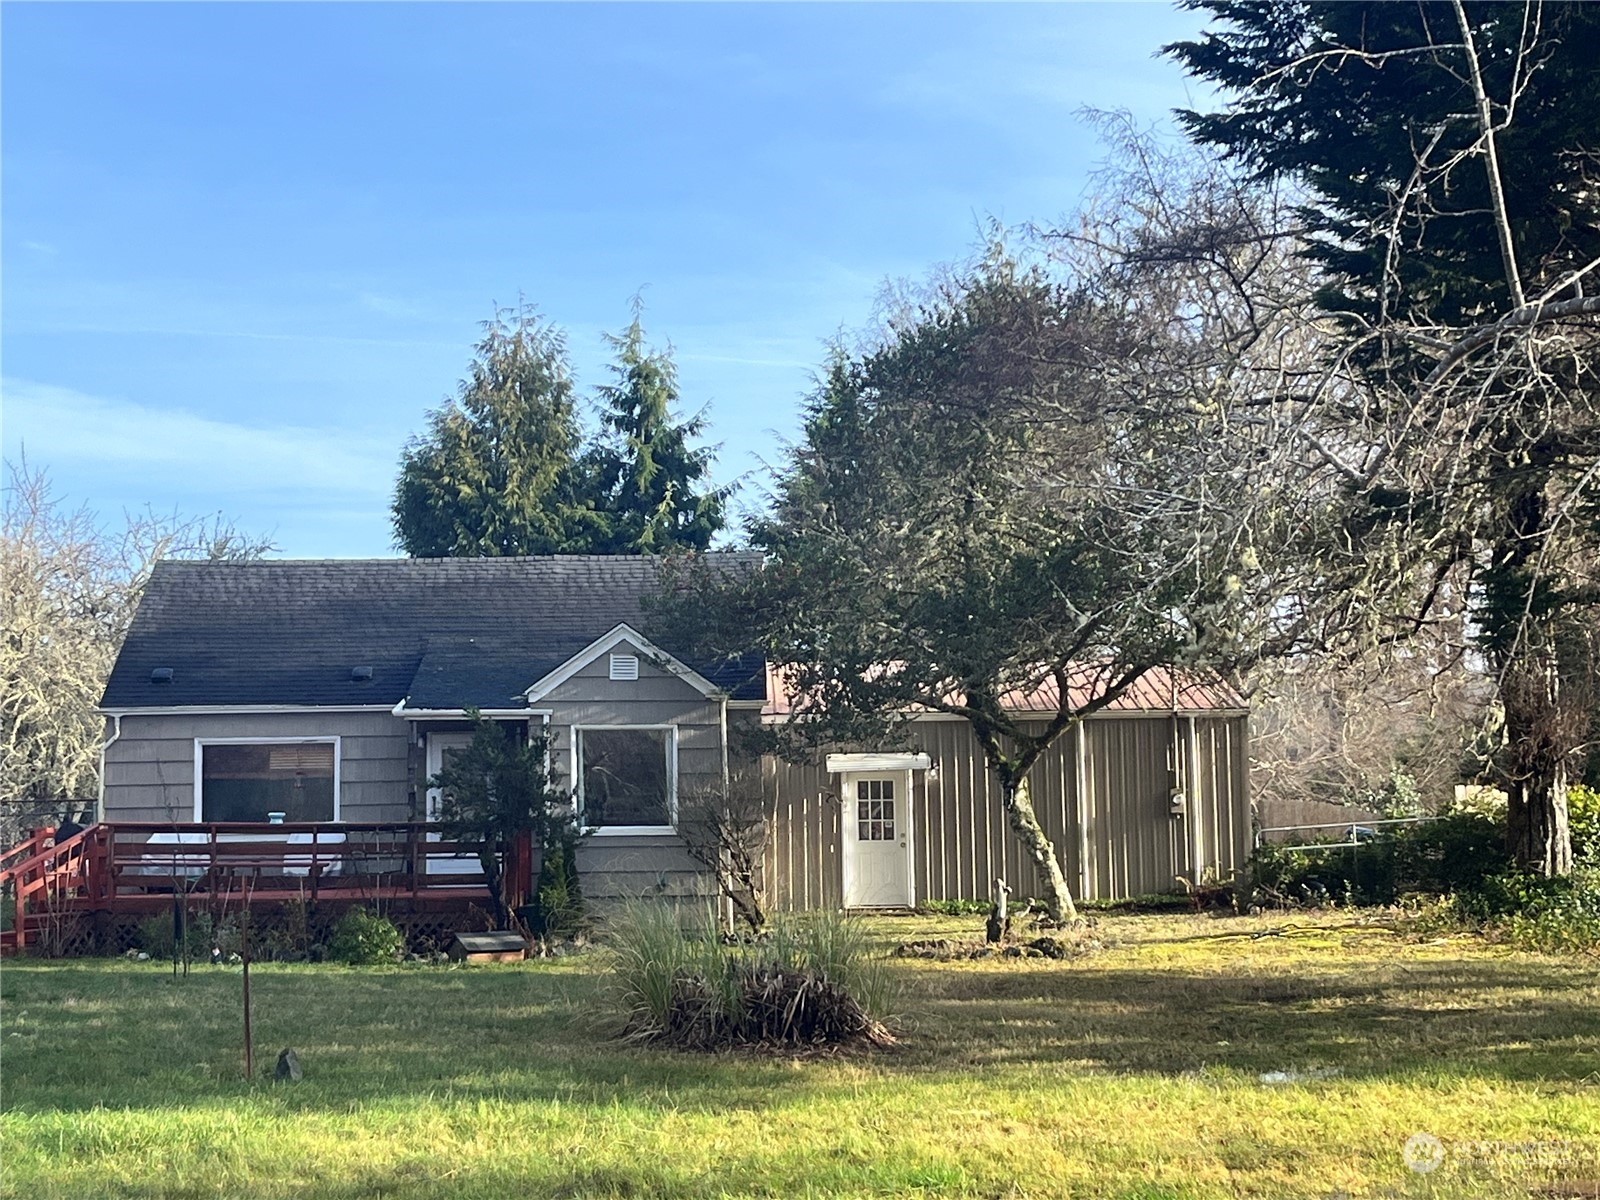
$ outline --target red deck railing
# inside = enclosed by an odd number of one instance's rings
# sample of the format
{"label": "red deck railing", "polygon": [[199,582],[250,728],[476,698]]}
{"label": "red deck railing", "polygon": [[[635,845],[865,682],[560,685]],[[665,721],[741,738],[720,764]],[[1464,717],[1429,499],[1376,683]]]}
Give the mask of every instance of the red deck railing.
{"label": "red deck railing", "polygon": [[[21,950],[46,914],[68,911],[128,911],[160,907],[176,892],[218,899],[249,896],[260,901],[295,899],[355,902],[412,898],[483,897],[484,880],[476,844],[445,840],[439,827],[425,823],[162,823],[110,822],[89,827],[57,846],[51,830],[41,830],[0,857],[0,886],[11,885],[12,925],[0,947]],[[506,864],[511,904],[526,901],[534,869],[531,839],[526,837],[513,848]]]}
{"label": "red deck railing", "polygon": [[11,888],[12,927],[0,936],[0,949],[21,949],[27,944],[29,933],[37,928],[41,917],[82,900],[93,900],[99,895],[94,882],[105,873],[97,868],[103,858],[104,836],[95,825],[56,843],[54,829],[40,829],[0,857],[0,888]]}
{"label": "red deck railing", "polygon": [[0,853],[0,882],[8,882],[12,871],[16,866],[49,846],[54,836],[55,830],[51,826],[32,830],[27,838],[11,848]]}

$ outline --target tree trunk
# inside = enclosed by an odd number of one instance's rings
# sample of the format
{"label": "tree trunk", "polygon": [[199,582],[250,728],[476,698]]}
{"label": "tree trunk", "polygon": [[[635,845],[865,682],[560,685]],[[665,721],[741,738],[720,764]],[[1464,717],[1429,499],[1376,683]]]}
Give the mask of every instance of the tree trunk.
{"label": "tree trunk", "polygon": [[1573,867],[1567,798],[1568,774],[1564,766],[1557,766],[1554,771],[1539,778],[1511,782],[1508,792],[1508,837],[1511,853],[1519,866],[1544,876],[1568,875]]}
{"label": "tree trunk", "polygon": [[1053,920],[1061,922],[1077,919],[1078,913],[1054,847],[1038,820],[1032,803],[1030,786],[1025,776],[1014,781],[1002,779],[1004,804],[1009,824],[1038,870],[1046,891],[1045,901]]}
{"label": "tree trunk", "polygon": [[766,921],[764,912],[755,896],[753,890],[735,885],[726,891],[736,917],[744,921],[752,934],[760,934],[764,928]]}
{"label": "tree trunk", "polygon": [[1526,660],[1507,671],[1500,690],[1505,713],[1506,746],[1502,763],[1508,800],[1507,821],[1508,850],[1519,867],[1546,877],[1569,874],[1573,865],[1568,813],[1568,764],[1579,738],[1577,726],[1586,715],[1569,712],[1569,698],[1562,695],[1559,655],[1546,648],[1540,652],[1525,652]]}
{"label": "tree trunk", "polygon": [[502,868],[500,855],[494,850],[486,847],[478,854],[485,877],[485,885],[491,899],[497,930],[507,930],[513,928],[511,912],[505,896],[505,874]]}

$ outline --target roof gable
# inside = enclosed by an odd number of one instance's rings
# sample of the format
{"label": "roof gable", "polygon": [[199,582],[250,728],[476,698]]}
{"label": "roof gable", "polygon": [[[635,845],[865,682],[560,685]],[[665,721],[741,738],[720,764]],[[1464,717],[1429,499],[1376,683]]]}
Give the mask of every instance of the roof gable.
{"label": "roof gable", "polygon": [[677,658],[655,645],[626,623],[620,624],[534,683],[524,694],[527,704],[535,704],[575,677],[588,666],[621,647],[636,649],[654,665],[667,674],[674,676],[706,698],[722,698],[726,692]]}

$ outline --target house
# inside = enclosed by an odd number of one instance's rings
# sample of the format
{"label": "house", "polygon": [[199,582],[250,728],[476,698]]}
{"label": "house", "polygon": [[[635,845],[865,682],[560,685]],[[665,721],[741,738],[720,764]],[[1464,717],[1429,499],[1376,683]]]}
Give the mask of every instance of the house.
{"label": "house", "polygon": [[[470,736],[466,710],[550,733],[553,775],[571,789],[585,830],[580,868],[596,897],[695,892],[705,884],[672,830],[678,794],[720,783],[726,766],[726,724],[743,712],[756,719],[765,701],[765,672],[759,659],[712,664],[683,662],[638,630],[651,625],[643,604],[659,588],[659,563],[646,557],[559,556],[546,558],[265,561],[242,563],[163,562],[153,573],[101,704],[111,724],[104,761],[102,819],[111,823],[317,822],[338,825],[419,821],[436,817],[438,800],[425,783]],[[451,863],[428,864],[449,875]]]}
{"label": "house", "polygon": [[[363,874],[366,893],[440,902],[466,896],[474,861],[417,825],[438,813],[426,781],[468,736],[467,709],[551,736],[553,773],[570,792],[583,831],[577,866],[588,899],[707,895],[712,886],[674,831],[679,798],[725,779],[731,730],[740,722],[784,721],[787,707],[759,657],[711,663],[684,653],[650,610],[661,564],[648,557],[559,556],[505,559],[164,562],[156,567],[101,701],[107,723],[99,822],[122,891],[148,876],[190,879],[227,861],[261,858],[277,824],[297,857],[299,882],[331,896]],[[905,906],[925,900],[987,897],[998,874],[1025,896],[1036,884],[999,812],[997,787],[965,722],[928,713],[912,720],[900,745],[852,748],[802,764],[765,763],[768,815],[766,887],[775,908]],[[1105,899],[1176,889],[1180,880],[1231,872],[1249,852],[1245,705],[1226,688],[1154,674],[1059,742],[1033,772],[1035,804],[1082,896]],[[1020,711],[1055,700],[1019,696]],[[229,837],[252,849],[227,851]]]}

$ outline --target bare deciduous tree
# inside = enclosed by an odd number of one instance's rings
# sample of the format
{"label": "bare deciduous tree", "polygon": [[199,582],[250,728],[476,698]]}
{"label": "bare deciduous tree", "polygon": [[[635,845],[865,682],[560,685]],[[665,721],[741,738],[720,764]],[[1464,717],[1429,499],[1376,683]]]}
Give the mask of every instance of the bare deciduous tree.
{"label": "bare deciduous tree", "polygon": [[768,837],[767,805],[760,764],[752,762],[730,769],[726,786],[687,790],[678,801],[677,831],[690,855],[713,873],[721,897],[731,905],[734,916],[756,934],[766,926],[763,859]]}
{"label": "bare deciduous tree", "polygon": [[8,845],[30,823],[62,816],[68,807],[96,796],[104,722],[95,710],[153,564],[164,557],[224,559],[258,557],[273,549],[267,540],[245,536],[221,518],[190,518],[146,512],[127,514],[119,525],[104,526],[88,508],[68,508],[53,491],[46,474],[23,461],[7,465],[0,552],[0,596],[4,605],[4,632],[0,639],[0,835]]}

